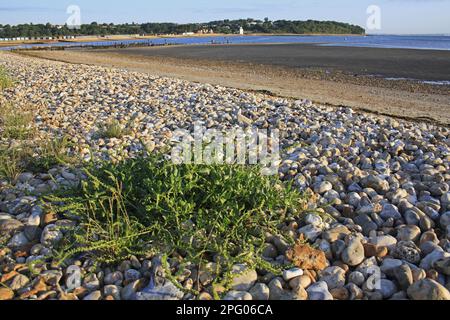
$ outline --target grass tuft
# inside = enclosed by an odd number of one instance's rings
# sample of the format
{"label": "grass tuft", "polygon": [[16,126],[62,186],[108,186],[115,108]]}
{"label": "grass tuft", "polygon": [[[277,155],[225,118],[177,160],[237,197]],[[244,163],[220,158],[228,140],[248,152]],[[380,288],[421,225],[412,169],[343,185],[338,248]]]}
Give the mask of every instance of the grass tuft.
{"label": "grass tuft", "polygon": [[62,244],[58,257],[62,263],[71,256],[86,255],[100,263],[114,263],[122,261],[132,255],[165,253],[169,257],[180,257],[180,264],[194,264],[200,266],[213,261],[217,263],[215,282],[225,285],[233,279],[230,272],[234,264],[245,263],[252,267],[267,270],[272,267],[260,257],[267,233],[279,234],[279,226],[289,217],[298,217],[302,212],[305,200],[299,192],[279,181],[277,177],[262,176],[258,167],[231,165],[176,165],[159,155],[151,155],[114,164],[106,162],[96,167],[93,163],[86,171],[87,178],[78,189],[47,197],[47,205],[55,212],[80,221],[79,225],[71,231]]}
{"label": "grass tuft", "polygon": [[30,171],[34,173],[40,173],[45,172],[59,165],[69,165],[76,164],[76,158],[70,155],[69,151],[70,145],[67,138],[63,137],[64,138],[57,138],[53,140],[36,143],[29,145],[20,144],[14,147],[8,146],[0,146],[0,178],[7,179],[10,183],[14,183],[19,175],[26,171]]}
{"label": "grass tuft", "polygon": [[17,178],[24,170],[23,160],[25,151],[19,148],[11,148],[3,146],[0,149],[0,178],[4,178],[11,182],[15,181]]}
{"label": "grass tuft", "polygon": [[31,136],[32,132],[33,116],[31,112],[23,110],[16,110],[10,105],[3,105],[0,111],[1,133],[1,137],[7,139],[26,140]]}
{"label": "grass tuft", "polygon": [[100,138],[109,139],[113,138],[117,138],[117,139],[121,138],[129,133],[129,129],[123,128],[119,121],[115,120],[111,120],[101,126],[97,136]]}
{"label": "grass tuft", "polygon": [[2,90],[13,86],[14,84],[14,82],[8,74],[3,66],[0,66],[0,90]]}
{"label": "grass tuft", "polygon": [[58,165],[63,165],[74,164],[75,158],[69,155],[71,144],[66,136],[60,138],[56,138],[52,140],[44,141],[36,145],[34,149],[35,156],[28,157],[26,161],[26,169],[35,172],[46,172],[52,168]]}

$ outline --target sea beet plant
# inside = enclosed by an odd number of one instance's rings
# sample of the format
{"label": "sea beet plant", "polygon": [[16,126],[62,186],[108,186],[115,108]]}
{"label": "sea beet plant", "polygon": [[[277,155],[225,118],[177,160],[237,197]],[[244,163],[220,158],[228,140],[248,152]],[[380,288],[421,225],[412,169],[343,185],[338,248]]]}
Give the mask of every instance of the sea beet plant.
{"label": "sea beet plant", "polygon": [[221,165],[176,165],[159,155],[126,160],[117,164],[106,162],[99,165],[91,164],[85,171],[87,177],[78,189],[66,191],[58,196],[51,196],[46,199],[49,209],[59,214],[79,221],[78,226],[68,232],[60,246],[58,257],[62,263],[68,258],[82,255],[87,256],[99,263],[116,263],[136,254],[159,254],[180,259],[180,265],[187,264],[202,266],[212,261],[216,262],[216,281],[224,285],[232,280],[229,272],[235,263],[244,263],[253,267],[270,270],[271,266],[260,257],[268,233],[279,234],[279,225],[285,222],[287,217],[299,217],[304,206],[304,199],[300,193],[289,186],[281,183],[278,178],[261,175],[259,168],[255,166]]}

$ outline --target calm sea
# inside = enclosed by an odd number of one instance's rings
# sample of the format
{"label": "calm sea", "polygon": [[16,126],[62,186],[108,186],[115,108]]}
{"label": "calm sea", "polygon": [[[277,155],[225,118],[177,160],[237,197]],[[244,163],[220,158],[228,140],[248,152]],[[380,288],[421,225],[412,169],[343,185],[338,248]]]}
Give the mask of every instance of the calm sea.
{"label": "calm sea", "polygon": [[109,46],[113,45],[150,44],[158,45],[165,44],[195,44],[228,43],[232,44],[247,43],[305,43],[329,46],[364,47],[385,48],[420,49],[425,50],[450,50],[450,36],[407,36],[385,35],[371,35],[369,36],[271,36],[251,36],[209,37],[165,38],[138,40],[112,41],[88,42],[78,42],[46,44],[26,45],[0,48],[2,50],[9,50],[13,48],[22,48],[45,47],[49,46],[53,47],[70,46]]}

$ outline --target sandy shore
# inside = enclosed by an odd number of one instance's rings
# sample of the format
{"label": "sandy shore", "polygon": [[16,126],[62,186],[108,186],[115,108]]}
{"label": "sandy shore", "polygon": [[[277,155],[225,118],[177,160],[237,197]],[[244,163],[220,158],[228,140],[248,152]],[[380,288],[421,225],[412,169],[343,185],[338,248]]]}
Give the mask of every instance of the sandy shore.
{"label": "sandy shore", "polygon": [[[270,63],[270,53],[265,53],[265,46],[185,46],[154,48],[133,48],[120,50],[60,51],[49,51],[27,52],[27,54],[43,58],[68,62],[122,68],[162,76],[174,77],[191,81],[221,85],[248,90],[264,91],[278,96],[310,99],[316,102],[338,106],[348,106],[362,111],[416,120],[428,120],[444,124],[450,124],[450,98],[448,86],[429,85],[407,80],[389,81],[382,78],[369,76],[374,71],[366,68],[374,63],[373,68],[378,68],[378,74],[382,73],[386,76],[408,77],[426,80],[437,80],[449,73],[449,59],[445,59],[450,53],[436,51],[325,47],[304,46],[303,59],[295,59],[295,54],[285,49],[284,58],[277,59],[271,58],[278,63]],[[241,58],[237,61],[234,56],[240,53]],[[314,52],[329,52],[317,56]],[[249,47],[254,48],[252,52],[248,52]],[[326,63],[333,64],[327,67]]]}
{"label": "sandy shore", "polygon": [[376,75],[395,78],[408,78],[422,80],[450,80],[450,51],[438,50],[385,49],[379,48],[342,47],[336,46],[320,46],[313,44],[233,44],[229,45],[191,45],[150,48],[138,48],[112,49],[107,52],[136,56],[165,57],[184,59],[215,60],[279,66],[290,68],[319,68],[332,72],[338,70],[346,72],[352,75]]}

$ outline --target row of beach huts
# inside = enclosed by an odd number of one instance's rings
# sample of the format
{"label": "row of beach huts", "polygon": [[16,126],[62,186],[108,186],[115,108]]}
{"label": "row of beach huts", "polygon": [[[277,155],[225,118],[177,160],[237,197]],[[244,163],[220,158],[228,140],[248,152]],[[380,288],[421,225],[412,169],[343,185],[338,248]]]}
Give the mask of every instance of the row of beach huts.
{"label": "row of beach huts", "polygon": [[53,37],[24,37],[4,38],[0,38],[0,41],[3,42],[24,41],[43,41],[62,40],[71,40],[76,38],[76,36],[57,36]]}

